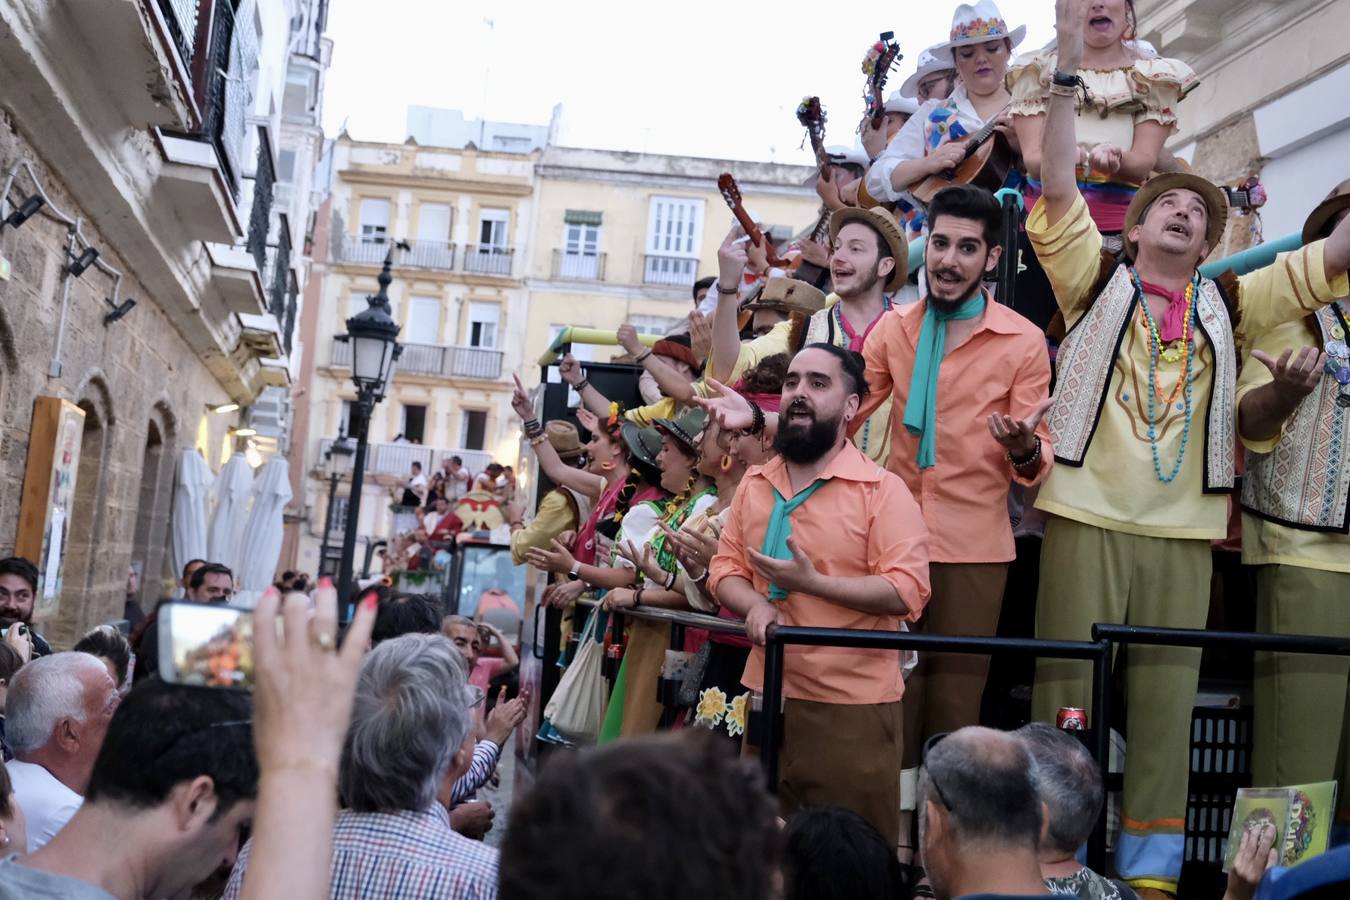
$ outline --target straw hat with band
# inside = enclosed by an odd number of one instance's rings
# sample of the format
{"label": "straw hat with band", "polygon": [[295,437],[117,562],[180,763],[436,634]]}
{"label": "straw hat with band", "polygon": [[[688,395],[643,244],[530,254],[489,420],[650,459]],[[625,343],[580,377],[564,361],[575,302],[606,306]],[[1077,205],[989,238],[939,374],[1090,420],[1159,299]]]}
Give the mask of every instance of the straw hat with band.
{"label": "straw hat with band", "polygon": [[698,366],[688,342],[688,337],[681,335],[683,340],[669,337],[656,341],[651,348],[652,355],[661,356],[684,363],[692,369],[697,369]]}
{"label": "straw hat with band", "polygon": [[887,292],[899,290],[908,276],[908,246],[903,229],[893,214],[881,207],[867,208],[847,207],[832,213],[830,221],[830,238],[832,247],[837,240],[839,232],[845,225],[855,221],[865,223],[880,233],[894,258],[895,266],[884,287]]}
{"label": "straw hat with band", "polygon": [[929,76],[941,72],[949,72],[954,68],[951,61],[937,58],[934,53],[934,46],[921,51],[918,60],[918,67],[916,72],[909,76],[899,89],[900,96],[907,98],[917,98],[920,83]]}
{"label": "straw hat with band", "polygon": [[662,433],[668,435],[679,443],[692,455],[698,455],[697,438],[704,428],[707,418],[706,410],[694,406],[672,419],[659,419],[654,421],[653,427]]}
{"label": "straw hat with band", "polygon": [[579,439],[579,433],[575,426],[569,423],[557,420],[552,420],[545,424],[545,433],[548,441],[560,458],[565,461],[575,461],[583,455],[585,451]]}
{"label": "straw hat with band", "polygon": [[1026,37],[1026,25],[1011,30],[993,0],[979,0],[974,4],[960,4],[954,12],[949,41],[930,48],[934,57],[950,66],[954,65],[954,49],[958,47],[977,45],[1000,39],[1009,39],[1014,49]]}
{"label": "straw hat with band", "polygon": [[1333,221],[1339,213],[1350,208],[1350,179],[1347,179],[1332,189],[1327,198],[1312,211],[1305,223],[1302,234],[1302,239],[1305,244],[1317,241],[1328,236]]}
{"label": "straw hat with band", "polygon": [[1130,232],[1142,219],[1146,210],[1164,193],[1179,189],[1192,191],[1200,196],[1208,212],[1206,242],[1211,252],[1215,249],[1222,238],[1226,228],[1229,208],[1227,198],[1221,189],[1202,177],[1188,173],[1169,173],[1153,177],[1139,188],[1126,212],[1122,233],[1125,249],[1130,259],[1136,259],[1138,250],[1137,245],[1129,236]]}
{"label": "straw hat with band", "polygon": [[774,276],[767,280],[751,302],[744,305],[744,310],[751,311],[762,309],[777,310],[788,314],[801,313],[808,317],[826,306],[826,297],[821,291],[806,282],[786,276]]}
{"label": "straw hat with band", "polygon": [[656,458],[661,449],[661,436],[654,428],[638,426],[634,423],[625,421],[621,427],[621,435],[631,455],[643,463],[653,468],[657,466]]}

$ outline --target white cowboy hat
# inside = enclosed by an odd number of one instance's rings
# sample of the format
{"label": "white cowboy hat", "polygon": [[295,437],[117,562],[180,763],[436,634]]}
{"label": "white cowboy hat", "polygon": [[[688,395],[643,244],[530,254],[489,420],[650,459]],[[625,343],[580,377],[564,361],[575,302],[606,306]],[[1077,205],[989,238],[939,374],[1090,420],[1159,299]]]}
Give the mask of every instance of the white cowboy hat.
{"label": "white cowboy hat", "polygon": [[918,58],[918,69],[901,86],[899,90],[900,95],[907,98],[916,98],[918,94],[918,85],[931,74],[952,69],[954,64],[949,60],[940,60],[934,54],[935,48],[931,47],[922,51]]}
{"label": "white cowboy hat", "polygon": [[836,165],[856,165],[865,168],[872,162],[863,149],[842,145],[830,145],[825,148],[826,154],[830,162]]}
{"label": "white cowboy hat", "polygon": [[901,91],[895,91],[890,94],[884,105],[884,111],[888,113],[897,113],[912,116],[918,112],[918,104],[916,98],[904,96]]}
{"label": "white cowboy hat", "polygon": [[953,18],[949,42],[931,48],[935,57],[951,65],[954,59],[953,48],[983,43],[1003,38],[1010,39],[1014,48],[1022,42],[1026,33],[1026,26],[1010,29],[993,0],[979,0],[972,4],[961,4],[956,8]]}

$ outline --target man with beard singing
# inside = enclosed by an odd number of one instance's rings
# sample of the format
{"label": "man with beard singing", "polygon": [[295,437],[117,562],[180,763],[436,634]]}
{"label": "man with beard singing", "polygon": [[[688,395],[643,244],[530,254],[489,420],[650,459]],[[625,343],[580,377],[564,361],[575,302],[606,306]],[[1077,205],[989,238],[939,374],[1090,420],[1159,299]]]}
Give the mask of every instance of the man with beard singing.
{"label": "man with beard singing", "polygon": [[[762,691],[765,638],[769,627],[779,625],[897,631],[902,620],[917,620],[929,596],[927,529],[916,503],[901,479],[874,464],[848,439],[847,432],[869,391],[857,355],[828,343],[809,344],[793,358],[782,392],[782,410],[774,445],[781,456],[747,473],[737,491],[710,568],[710,588],[723,606],[746,619],[747,632],[754,644],[742,681],[752,691]],[[784,675],[783,742],[778,789],[786,813],[807,806],[841,805],[862,814],[895,844],[899,833],[899,768],[902,739],[900,658],[896,651],[811,647],[788,647]]]}
{"label": "man with beard singing", "polygon": [[[868,334],[863,350],[870,393],[853,422],[862,423],[886,400],[892,400],[889,470],[902,478],[919,504],[930,536],[932,599],[917,630],[943,635],[993,636],[997,629],[1009,562],[1016,556],[1006,500],[1012,480],[1031,487],[1045,478],[1053,458],[1048,430],[1040,421],[1047,407],[1050,368],[1042,334],[1029,320],[992,300],[981,281],[1000,258],[1000,208],[989,192],[969,185],[944,189],[931,203],[925,261],[929,294],[919,302],[884,314]],[[906,681],[904,809],[912,809],[922,745],[929,737],[978,723],[989,658],[970,655],[925,653]],[[868,218],[870,211],[857,210],[838,236],[866,227],[879,231],[886,223]]]}

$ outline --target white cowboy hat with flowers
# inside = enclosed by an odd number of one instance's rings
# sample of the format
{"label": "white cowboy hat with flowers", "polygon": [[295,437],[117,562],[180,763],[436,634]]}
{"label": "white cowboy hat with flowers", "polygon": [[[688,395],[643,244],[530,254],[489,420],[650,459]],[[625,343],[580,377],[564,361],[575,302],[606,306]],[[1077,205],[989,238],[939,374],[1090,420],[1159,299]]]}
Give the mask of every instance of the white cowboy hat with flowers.
{"label": "white cowboy hat with flowers", "polygon": [[911,98],[917,98],[919,84],[930,75],[939,72],[950,70],[952,66],[952,61],[938,59],[934,53],[934,47],[929,47],[922,51],[918,58],[918,69],[900,86],[899,93],[902,97]]}
{"label": "white cowboy hat with flowers", "polygon": [[954,13],[949,42],[931,48],[934,56],[949,65],[953,63],[953,50],[957,47],[981,44],[991,41],[1006,38],[1010,40],[1014,48],[1022,42],[1026,33],[1026,25],[1011,30],[993,0],[979,0],[975,3],[958,5]]}

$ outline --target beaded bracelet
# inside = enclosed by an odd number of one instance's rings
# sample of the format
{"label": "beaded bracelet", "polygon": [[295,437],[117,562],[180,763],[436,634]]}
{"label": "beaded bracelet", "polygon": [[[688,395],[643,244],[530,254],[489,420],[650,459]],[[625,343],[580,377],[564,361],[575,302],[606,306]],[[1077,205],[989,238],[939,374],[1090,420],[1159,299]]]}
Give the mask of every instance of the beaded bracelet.
{"label": "beaded bracelet", "polygon": [[1008,460],[1016,469],[1023,470],[1031,468],[1039,464],[1041,460],[1041,452],[1042,446],[1040,438],[1037,436],[1034,452],[1026,461],[1018,461],[1013,459],[1011,450],[1008,450],[1005,455]]}
{"label": "beaded bracelet", "polygon": [[572,389],[578,393],[583,392],[585,388],[589,386],[589,380],[584,378],[573,386]]}
{"label": "beaded bracelet", "polygon": [[751,409],[752,419],[752,423],[746,433],[750,435],[757,435],[762,433],[766,426],[765,414],[758,404],[753,401],[748,401]]}
{"label": "beaded bracelet", "polygon": [[528,436],[528,444],[532,447],[536,447],[548,440],[547,435],[543,434],[536,435]]}

